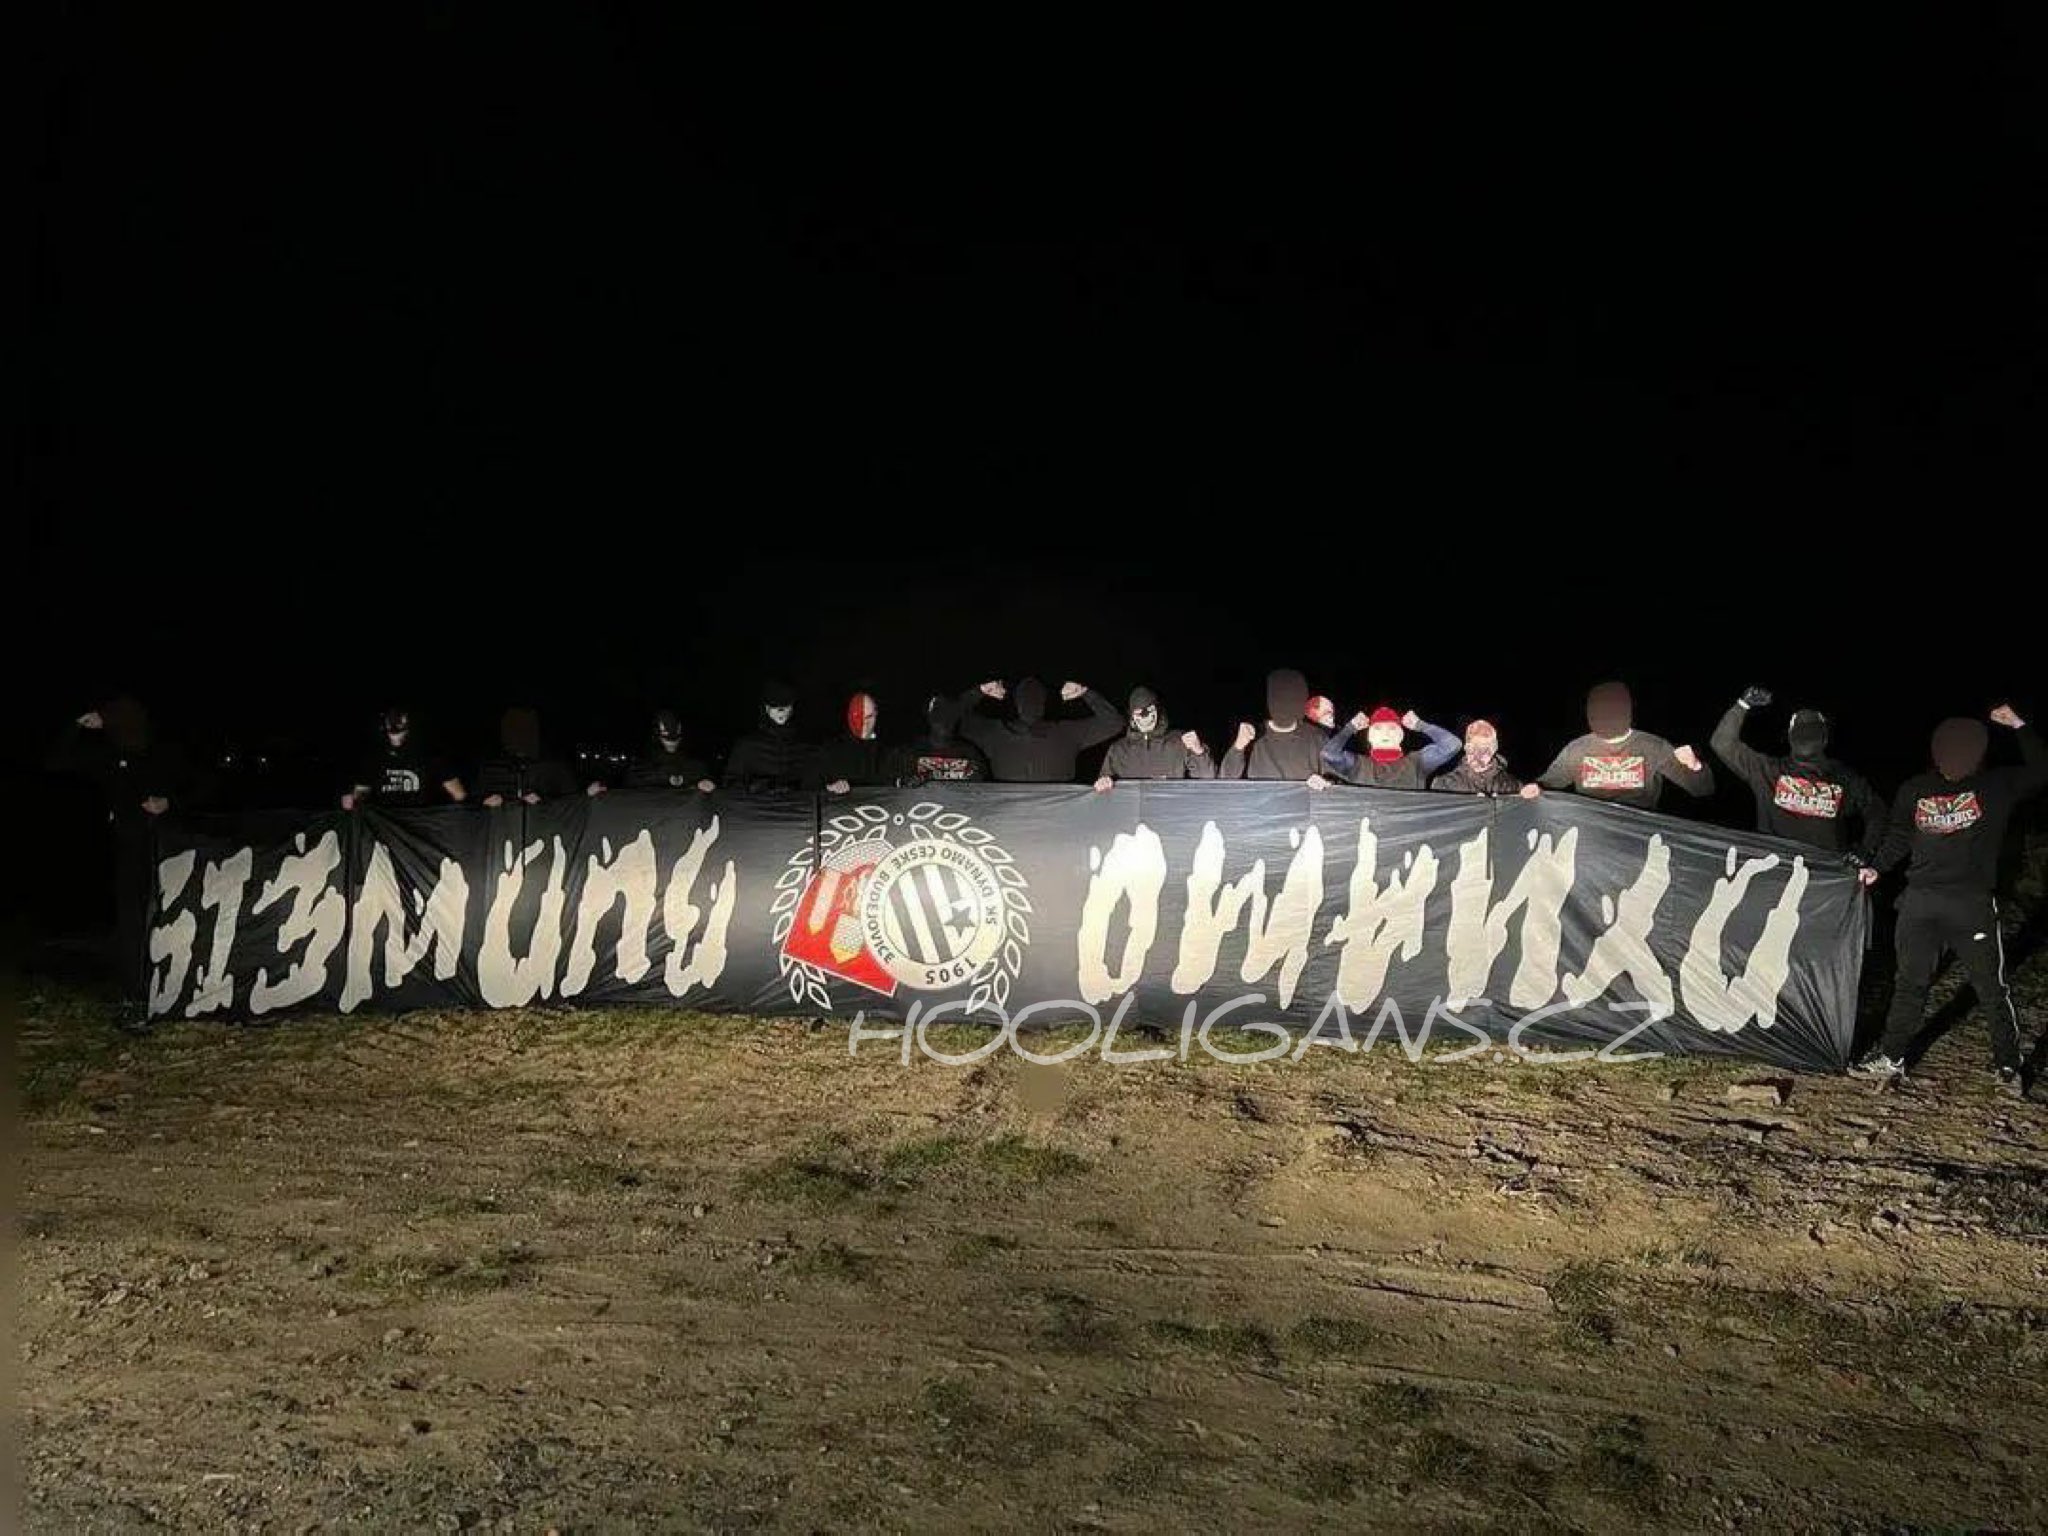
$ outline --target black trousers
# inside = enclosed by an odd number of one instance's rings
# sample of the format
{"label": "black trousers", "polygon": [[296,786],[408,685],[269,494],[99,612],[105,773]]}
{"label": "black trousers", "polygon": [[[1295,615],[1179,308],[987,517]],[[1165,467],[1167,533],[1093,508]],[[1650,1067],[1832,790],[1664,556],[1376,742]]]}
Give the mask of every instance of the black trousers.
{"label": "black trousers", "polygon": [[1880,1050],[1891,1057],[1901,1057],[1922,1027],[1928,993],[1945,950],[1956,953],[1987,1016],[1996,1064],[2017,1069],[2021,1066],[2016,1013],[2005,978],[2003,946],[1995,897],[1981,892],[1909,891],[1899,905],[1895,934],[1897,965],[1895,989]]}

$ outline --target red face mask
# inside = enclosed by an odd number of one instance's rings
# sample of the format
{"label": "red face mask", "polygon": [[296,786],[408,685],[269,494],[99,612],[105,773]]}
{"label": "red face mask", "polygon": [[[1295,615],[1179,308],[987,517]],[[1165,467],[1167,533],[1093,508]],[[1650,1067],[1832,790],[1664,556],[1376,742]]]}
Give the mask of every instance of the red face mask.
{"label": "red face mask", "polygon": [[846,709],[846,722],[849,733],[856,739],[867,740],[875,738],[878,720],[878,709],[875,699],[867,693],[857,693],[849,699]]}

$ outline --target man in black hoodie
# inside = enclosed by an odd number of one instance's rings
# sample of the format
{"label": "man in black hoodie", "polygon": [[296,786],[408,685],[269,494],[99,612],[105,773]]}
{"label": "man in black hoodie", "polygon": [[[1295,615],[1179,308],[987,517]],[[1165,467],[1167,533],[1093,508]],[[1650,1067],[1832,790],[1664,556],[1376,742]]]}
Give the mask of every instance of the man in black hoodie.
{"label": "man in black hoodie", "polygon": [[347,811],[369,803],[385,809],[408,809],[436,803],[437,792],[455,803],[466,799],[466,788],[453,767],[426,751],[407,711],[401,708],[386,709],[380,720],[380,742],[360,763],[349,790],[341,798],[341,807]]}
{"label": "man in black hoodie", "polygon": [[1224,755],[1218,775],[1221,779],[1294,780],[1319,790],[1328,786],[1321,754],[1330,737],[1326,728],[1304,717],[1310,695],[1303,674],[1295,669],[1278,669],[1268,674],[1266,691],[1268,711],[1264,732],[1256,731],[1249,722],[1240,722],[1232,747]]}
{"label": "man in black hoodie", "polygon": [[[956,726],[960,707],[951,696],[935,694],[928,699],[925,712],[927,725],[925,736],[900,748],[892,755],[889,780],[902,787],[919,786],[932,782],[982,782],[989,778],[988,764],[979,749],[959,736]],[[980,699],[979,690],[972,697]]]}
{"label": "man in black hoodie", "polygon": [[846,734],[820,749],[818,775],[827,793],[840,796],[854,787],[884,785],[893,782],[889,771],[892,755],[885,752],[878,739],[879,706],[873,695],[864,691],[855,693],[848,699],[845,711]]}
{"label": "man in black hoodie", "polygon": [[772,681],[764,686],[757,729],[737,740],[728,759],[721,782],[728,789],[755,794],[777,794],[812,791],[819,787],[817,749],[799,739],[793,723],[795,692],[786,684]]}
{"label": "man in black hoodie", "polygon": [[1069,680],[1061,688],[1062,701],[1082,700],[1088,708],[1090,719],[1046,720],[1046,689],[1036,678],[1020,679],[1013,693],[1014,717],[1001,721],[976,712],[981,697],[1000,702],[1010,696],[1001,681],[986,682],[962,696],[960,733],[986,753],[995,781],[1027,783],[1072,783],[1079,752],[1116,736],[1123,727],[1122,717],[1105,697],[1083,684]]}
{"label": "man in black hoodie", "polygon": [[2000,917],[1994,893],[2000,849],[2007,823],[2018,802],[2048,786],[2048,748],[2007,704],[1991,712],[1991,721],[2016,731],[2023,758],[2021,767],[1983,767],[1989,736],[1982,720],[1946,719],[1932,735],[1933,770],[1906,782],[1895,798],[1877,855],[1862,877],[1868,883],[1909,858],[1906,892],[1898,903],[1895,936],[1897,971],[1893,999],[1879,1047],[1855,1069],[1869,1076],[1892,1077],[1904,1072],[1904,1055],[1921,1027],[1928,993],[1945,950],[1957,954],[1989,1019],[1998,1081],[2008,1092],[2023,1094],[2017,1017],[2005,977]]}
{"label": "man in black hoodie", "polygon": [[[484,806],[494,808],[514,801],[536,804],[543,800],[576,794],[577,779],[564,763],[543,753],[539,712],[524,706],[506,710],[500,724],[500,753],[481,764],[476,788]],[[591,785],[591,793],[602,792],[603,785]]]}
{"label": "man in black hoodie", "polygon": [[1586,712],[1589,731],[1566,745],[1538,781],[1546,789],[1571,789],[1587,797],[1648,810],[1656,809],[1663,785],[1668,781],[1696,798],[1710,795],[1715,787],[1712,773],[1688,744],[1675,747],[1665,738],[1633,728],[1632,697],[1626,684],[1617,681],[1599,684],[1588,693]]}
{"label": "man in black hoodie", "polygon": [[[1758,830],[1834,853],[1875,850],[1883,829],[1883,807],[1865,778],[1827,755],[1829,724],[1818,709],[1795,710],[1786,726],[1790,756],[1766,755],[1747,746],[1739,739],[1748,712],[1770,705],[1772,695],[1766,689],[1751,686],[1726,711],[1710,737],[1710,749],[1754,792],[1758,810]],[[1852,839],[1846,827],[1854,821],[1857,835]]]}
{"label": "man in black hoodie", "polygon": [[643,753],[628,764],[625,779],[627,789],[665,789],[710,792],[716,788],[704,764],[684,749],[682,721],[674,710],[660,709],[654,716],[649,741]]}
{"label": "man in black hoodie", "polygon": [[1128,700],[1128,728],[1110,747],[1094,789],[1107,792],[1117,779],[1214,779],[1216,770],[1207,749],[1195,731],[1173,734],[1162,703],[1154,691],[1141,685],[1133,689]]}

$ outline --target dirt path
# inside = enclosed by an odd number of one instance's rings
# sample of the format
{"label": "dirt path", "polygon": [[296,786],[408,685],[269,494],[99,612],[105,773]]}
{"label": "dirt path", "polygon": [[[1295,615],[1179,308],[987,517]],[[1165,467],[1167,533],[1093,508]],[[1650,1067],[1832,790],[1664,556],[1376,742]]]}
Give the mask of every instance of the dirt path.
{"label": "dirt path", "polygon": [[588,1013],[297,1021],[271,1031],[188,1026],[133,1040],[108,1034],[70,998],[29,1004],[19,1332],[29,1513],[34,1528],[219,1527],[834,1529],[1510,1528],[1578,1530],[2048,1525],[2048,1468],[2030,1442],[2048,1421],[2048,1110],[1995,1096],[1975,1024],[1945,1039],[1907,1090],[1801,1078],[1779,1106],[1738,1067],[1546,1068],[1315,1053],[1302,1063],[1035,1067],[1007,1053],[970,1068],[901,1064],[877,1045],[850,1062],[842,1028],[687,1016]]}

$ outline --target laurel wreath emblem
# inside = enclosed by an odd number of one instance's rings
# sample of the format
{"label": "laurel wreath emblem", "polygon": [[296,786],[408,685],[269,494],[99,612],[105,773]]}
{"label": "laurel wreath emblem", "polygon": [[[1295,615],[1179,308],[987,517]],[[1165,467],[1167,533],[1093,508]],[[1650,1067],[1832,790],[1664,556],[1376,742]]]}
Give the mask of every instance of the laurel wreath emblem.
{"label": "laurel wreath emblem", "polygon": [[992,1005],[999,1015],[1005,1010],[1031,936],[1028,919],[1034,910],[1028,895],[1029,883],[1009,853],[994,841],[992,833],[970,824],[970,817],[932,802],[920,802],[899,814],[879,805],[858,805],[826,819],[817,838],[807,838],[778,879],[770,910],[775,920],[772,935],[781,972],[793,1001],[831,1010],[830,976],[815,966],[783,953],[780,947],[794,925],[796,912],[811,876],[827,855],[871,841],[889,849],[890,825],[898,823],[909,841],[953,842],[971,850],[989,866],[999,885],[1005,930],[1001,947],[969,977],[971,989],[963,1012],[970,1016]]}

